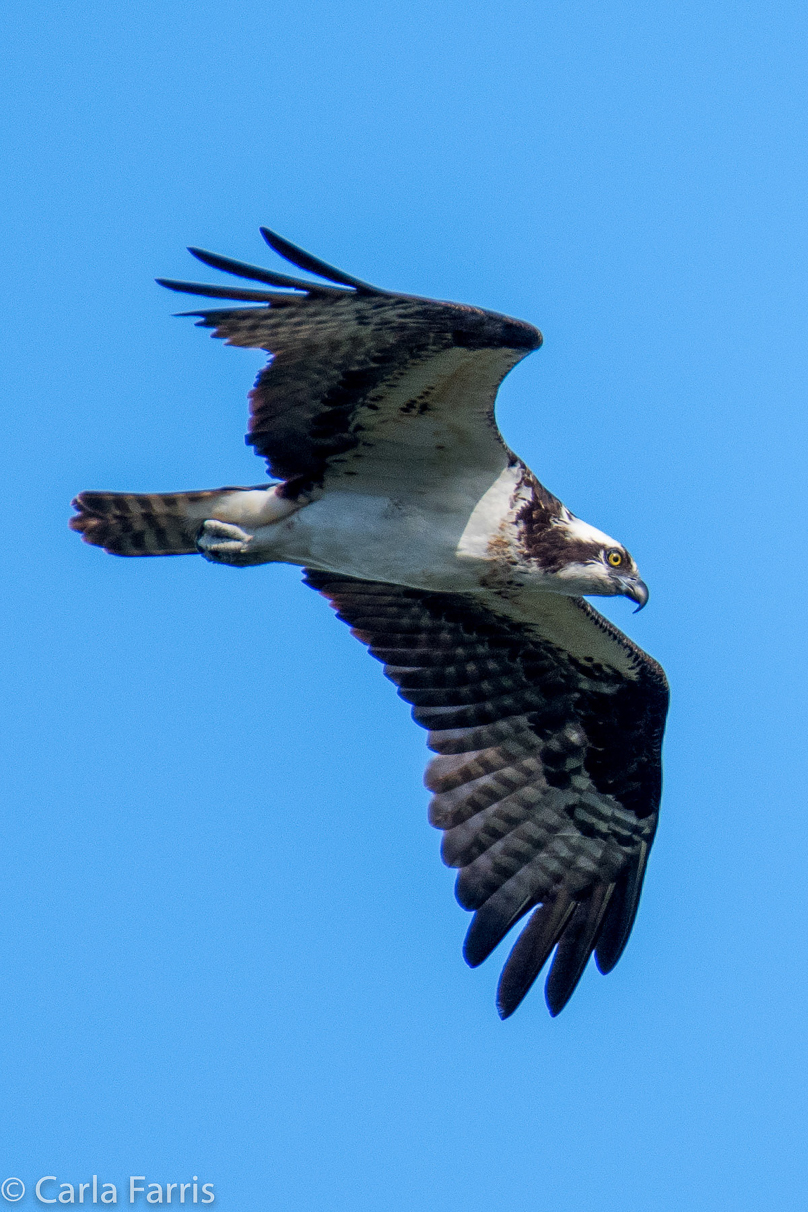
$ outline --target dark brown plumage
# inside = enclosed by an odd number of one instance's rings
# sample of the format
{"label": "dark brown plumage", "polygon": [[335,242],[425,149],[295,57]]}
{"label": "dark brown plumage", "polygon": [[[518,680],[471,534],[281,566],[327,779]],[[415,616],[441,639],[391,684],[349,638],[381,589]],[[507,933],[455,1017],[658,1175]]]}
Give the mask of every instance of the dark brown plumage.
{"label": "dark brown plumage", "polygon": [[251,410],[247,440],[268,462],[270,473],[282,480],[321,482],[327,464],[360,444],[364,412],[370,422],[378,403],[404,375],[448,350],[467,350],[470,364],[476,351],[497,351],[499,358],[487,410],[489,422],[494,429],[493,400],[497,384],[519,360],[541,345],[542,335],[530,324],[466,305],[441,302],[382,291],[338,271],[262,228],[264,239],[300,268],[324,275],[348,289],[319,284],[267,271],[192,247],[190,251],[207,265],[245,277],[299,290],[300,294],[255,291],[158,279],[159,283],[175,291],[264,303],[263,307],[186,313],[200,317],[198,322],[231,345],[265,349],[274,356],[250,392]]}
{"label": "dark brown plumage", "polygon": [[643,606],[649,594],[626,548],[574,516],[504,444],[493,406],[500,382],[543,338],[531,324],[469,306],[395,294],[354,278],[262,228],[267,244],[316,282],[191,248],[198,261],[272,289],[159,280],[174,291],[242,302],[248,307],[187,312],[231,345],[267,350],[271,358],[252,391],[248,441],[265,458],[279,485],[165,494],[81,492],[71,524],[86,541],[120,556],[202,553],[213,562],[238,565],[279,561],[304,566],[307,583],[325,595],[397,686],[436,754],[426,772],[432,824],[443,831],[442,859],[457,870],[456,896],[472,917],[463,952],[471,967],[483,962],[517,923],[530,914],[504,966],[496,1001],[502,1017],[513,1013],[553,953],[545,994],[553,1016],[567,1003],[593,951],[602,973],[615,967],[632,929],[660,804],[662,738],[669,691],[661,667],[586,602],[581,594],[623,594]]}
{"label": "dark brown plumage", "polygon": [[306,581],[325,595],[412,705],[414,721],[429,729],[428,745],[438,754],[427,769],[426,784],[434,793],[429,820],[444,832],[442,854],[446,864],[460,869],[456,896],[463,907],[475,912],[463,952],[472,967],[482,962],[520,918],[540,904],[516,944],[502,974],[497,1002],[502,1017],[508,1017],[522,1001],[556,943],[558,948],[547,982],[547,1002],[554,1015],[565,1006],[601,936],[605,941],[605,967],[616,963],[632,924],[645,857],[655,831],[660,794],[659,761],[668,689],[662,670],[635,648],[643,673],[635,686],[606,668],[586,665],[521,627],[453,594],[436,594],[306,570]]}

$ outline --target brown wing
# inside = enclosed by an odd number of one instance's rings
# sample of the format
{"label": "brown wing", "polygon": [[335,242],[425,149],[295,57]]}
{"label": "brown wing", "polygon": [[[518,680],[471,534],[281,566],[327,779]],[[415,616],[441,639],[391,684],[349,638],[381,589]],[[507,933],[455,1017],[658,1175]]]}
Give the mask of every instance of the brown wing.
{"label": "brown wing", "polygon": [[287,289],[283,292],[209,286],[159,279],[162,285],[185,292],[264,304],[258,307],[186,313],[200,316],[200,324],[233,345],[265,349],[274,356],[251,392],[251,417],[247,439],[268,462],[272,476],[320,484],[328,471],[361,476],[368,464],[358,465],[356,454],[383,446],[385,467],[393,467],[403,458],[417,463],[427,447],[452,446],[445,459],[447,472],[459,458],[476,466],[501,463],[504,447],[493,418],[494,399],[501,380],[517,362],[541,344],[541,334],[529,324],[476,308],[389,293],[348,276],[263,229],[266,241],[290,262],[341,286],[309,282],[191,248],[192,254],[215,268]]}
{"label": "brown wing", "polygon": [[[429,820],[444,832],[442,855],[447,864],[460,869],[455,892],[462,907],[475,911],[463,951],[470,966],[481,964],[521,917],[534,910],[504,966],[498,992],[498,1011],[507,1018],[519,1005],[555,946],[556,950],[545,990],[553,1016],[567,1003],[593,950],[603,973],[617,964],[634,922],[648,853],[655,832],[661,787],[660,749],[667,706],[667,685],[661,668],[636,648],[636,677],[629,678],[596,663],[579,661],[570,653],[460,595],[437,594],[306,570],[306,582],[323,593],[377,659],[413,708],[414,720],[430,730],[428,744],[438,754],[427,767],[426,784],[434,793]],[[589,610],[595,629],[602,617]]]}

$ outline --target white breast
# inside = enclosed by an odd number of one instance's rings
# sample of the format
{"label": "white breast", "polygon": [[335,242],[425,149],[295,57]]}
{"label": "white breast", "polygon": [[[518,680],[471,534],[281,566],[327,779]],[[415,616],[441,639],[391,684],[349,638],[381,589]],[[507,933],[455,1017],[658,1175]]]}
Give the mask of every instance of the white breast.
{"label": "white breast", "polygon": [[510,480],[505,473],[492,481],[466,485],[466,492],[454,491],[446,501],[437,493],[413,501],[333,489],[283,522],[255,530],[254,544],[266,551],[267,559],[300,564],[370,580],[385,581],[444,592],[475,590],[495,557],[489,543],[508,514],[510,503]]}

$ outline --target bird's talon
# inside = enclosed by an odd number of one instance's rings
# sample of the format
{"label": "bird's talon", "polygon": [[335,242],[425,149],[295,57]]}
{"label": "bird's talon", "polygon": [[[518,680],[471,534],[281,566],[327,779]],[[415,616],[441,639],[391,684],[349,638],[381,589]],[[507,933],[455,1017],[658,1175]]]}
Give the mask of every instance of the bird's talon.
{"label": "bird's talon", "polygon": [[238,526],[213,519],[204,521],[197,537],[197,548],[201,555],[212,562],[227,563],[242,563],[249,552],[249,546],[253,536]]}

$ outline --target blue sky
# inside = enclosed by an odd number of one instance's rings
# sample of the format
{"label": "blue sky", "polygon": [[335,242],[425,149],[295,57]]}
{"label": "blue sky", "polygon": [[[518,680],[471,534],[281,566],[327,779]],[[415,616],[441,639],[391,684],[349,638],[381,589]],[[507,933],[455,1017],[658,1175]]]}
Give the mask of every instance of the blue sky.
{"label": "blue sky", "polygon": [[[6,9],[0,47],[8,96],[2,116],[4,615],[0,990],[0,1179],[39,1179],[127,1183],[130,1173],[155,1181],[212,1181],[221,1209],[486,1212],[652,1212],[799,1207],[805,1200],[806,891],[804,552],[806,325],[805,7],[794,3],[414,3],[55,4],[29,0]],[[292,568],[222,569],[198,559],[119,561],[83,546],[66,528],[70,497],[83,488],[154,490],[259,482],[262,466],[243,444],[247,393],[261,356],[208,340],[152,279],[196,275],[185,244],[268,264],[261,222],[358,276],[394,289],[476,303],[538,323],[546,342],[504,385],[498,413],[506,438],[575,512],[628,544],[651,588],[651,605],[636,619],[622,600],[607,612],[666,665],[673,687],[662,820],[631,945],[607,980],[588,970],[568,1009],[552,1022],[538,988],[505,1025],[494,1012],[497,957],[472,973],[459,954],[466,925],[425,813],[423,737],[381,672]]]}

